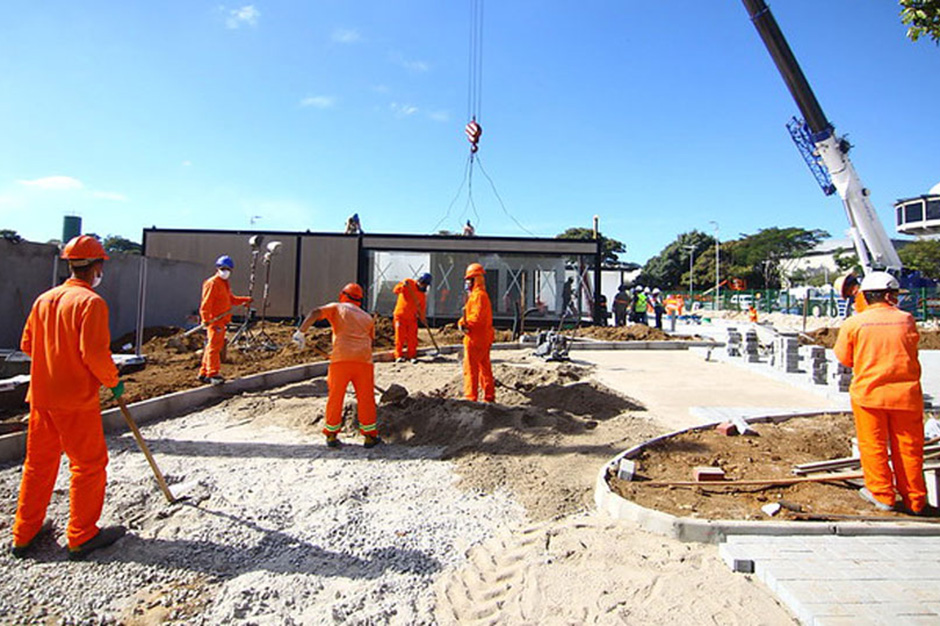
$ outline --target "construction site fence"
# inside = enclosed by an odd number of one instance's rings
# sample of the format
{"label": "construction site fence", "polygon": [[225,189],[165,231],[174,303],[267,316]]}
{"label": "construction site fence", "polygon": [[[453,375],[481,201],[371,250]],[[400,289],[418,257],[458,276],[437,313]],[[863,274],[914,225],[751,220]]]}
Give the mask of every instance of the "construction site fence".
{"label": "construction site fence", "polygon": [[[792,290],[763,290],[721,291],[717,298],[714,291],[672,292],[683,297],[686,311],[693,313],[710,312],[716,310],[745,312],[752,306],[760,313],[783,313],[801,315],[812,317],[845,317],[848,302],[834,293],[796,293]],[[909,290],[903,290],[900,295],[900,307],[909,312],[921,321],[931,320],[940,318],[940,288],[932,287],[926,287]]]}

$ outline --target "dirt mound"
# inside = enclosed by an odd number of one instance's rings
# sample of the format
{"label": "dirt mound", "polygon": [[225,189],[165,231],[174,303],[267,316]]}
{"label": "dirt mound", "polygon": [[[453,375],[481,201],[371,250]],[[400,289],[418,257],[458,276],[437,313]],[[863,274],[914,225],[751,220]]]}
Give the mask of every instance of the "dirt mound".
{"label": "dirt mound", "polygon": [[654,341],[687,340],[694,337],[679,335],[671,335],[659,329],[641,324],[634,324],[629,326],[614,327],[604,326],[589,326],[578,329],[574,336],[585,337],[608,341]]}
{"label": "dirt mound", "polygon": [[[399,406],[389,405],[382,410],[380,433],[389,441],[414,445],[435,445],[446,447],[445,456],[456,456],[465,451],[504,454],[511,450],[530,450],[535,440],[555,434],[578,434],[595,428],[600,420],[607,420],[628,411],[642,410],[643,406],[594,381],[579,381],[588,374],[586,369],[566,364],[554,369],[523,367],[500,364],[494,368],[495,374],[504,380],[498,388],[500,403],[479,403],[453,399],[462,393],[462,383],[459,375],[438,389],[416,393]],[[504,394],[500,389],[515,391]]]}
{"label": "dirt mound", "polygon": [[[801,335],[800,339],[801,343],[820,345],[830,348],[834,348],[838,334],[839,328],[825,327],[806,333],[805,336]],[[933,350],[940,349],[940,331],[921,328],[919,330],[920,335],[919,346],[919,350]]]}
{"label": "dirt mound", "polygon": [[[806,514],[875,515],[874,509],[858,497],[857,488],[841,483],[803,483],[786,486],[668,487],[643,486],[642,481],[691,481],[694,466],[722,467],[728,480],[793,478],[793,465],[850,456],[854,425],[851,413],[795,418],[776,424],[754,424],[759,436],[726,437],[713,429],[682,434],[651,445],[635,458],[641,482],[629,482],[610,477],[610,485],[615,492],[643,506],[660,510],[676,515],[712,519],[734,519],[765,520],[771,519],[759,509],[762,505],[783,501],[794,505]],[[784,508],[773,520],[795,518],[794,512]]]}

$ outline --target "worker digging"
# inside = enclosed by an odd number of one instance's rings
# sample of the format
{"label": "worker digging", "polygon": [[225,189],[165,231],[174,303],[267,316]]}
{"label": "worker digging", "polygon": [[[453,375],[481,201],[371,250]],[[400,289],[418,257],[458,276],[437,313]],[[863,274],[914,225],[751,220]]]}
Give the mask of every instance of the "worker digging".
{"label": "worker digging", "polygon": [[52,494],[63,450],[69,459],[71,476],[69,493],[70,511],[67,533],[69,560],[79,560],[119,540],[126,533],[123,526],[97,527],[104,502],[108,455],[101,420],[98,392],[100,385],[109,388],[116,399],[125,391],[109,350],[108,305],[94,291],[103,281],[104,263],[109,257],[97,239],[83,234],[71,240],[63,247],[62,256],[68,263],[71,276],[64,284],[40,295],[34,304],[23,332],[21,348],[32,360],[28,397],[30,412],[27,446],[13,532],[12,554],[20,559],[29,555],[43,529],[47,507]]}

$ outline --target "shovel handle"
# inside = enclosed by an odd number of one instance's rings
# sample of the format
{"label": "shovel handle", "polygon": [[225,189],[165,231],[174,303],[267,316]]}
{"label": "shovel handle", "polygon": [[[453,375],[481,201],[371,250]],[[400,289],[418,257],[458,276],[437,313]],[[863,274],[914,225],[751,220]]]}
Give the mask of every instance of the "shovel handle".
{"label": "shovel handle", "polygon": [[154,458],[131,415],[123,398],[117,398],[117,402],[124,417],[138,445],[144,454],[152,469],[161,490],[168,502],[172,504],[176,500],[169,488],[162,473],[158,467]]}
{"label": "shovel handle", "polygon": [[199,325],[185,332],[184,332],[183,336],[188,336],[200,330],[206,329],[212,324],[230,314],[234,309],[234,307],[216,316],[207,322]]}
{"label": "shovel handle", "polygon": [[432,332],[432,331],[426,321],[422,320],[419,315],[419,318],[427,331],[435,348],[435,349],[440,354],[440,349]]}

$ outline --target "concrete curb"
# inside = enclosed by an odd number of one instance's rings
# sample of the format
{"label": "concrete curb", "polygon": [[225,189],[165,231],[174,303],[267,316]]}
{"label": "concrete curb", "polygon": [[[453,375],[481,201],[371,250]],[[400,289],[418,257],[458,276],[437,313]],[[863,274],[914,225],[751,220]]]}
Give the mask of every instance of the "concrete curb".
{"label": "concrete curb", "polygon": [[[940,536],[940,525],[913,521],[885,522],[790,522],[723,520],[712,520],[682,517],[644,507],[622,497],[611,490],[607,480],[608,470],[617,467],[621,459],[635,457],[648,445],[682,433],[713,428],[720,422],[713,422],[667,433],[642,443],[617,455],[601,467],[595,482],[594,500],[597,509],[613,518],[633,521],[645,530],[682,541],[720,544],[730,535],[796,536],[801,535],[835,535],[852,536],[875,535],[904,536]],[[793,417],[808,417],[826,414],[833,411],[820,411],[808,413],[770,416],[755,418],[744,418],[750,423],[785,421]]]}

